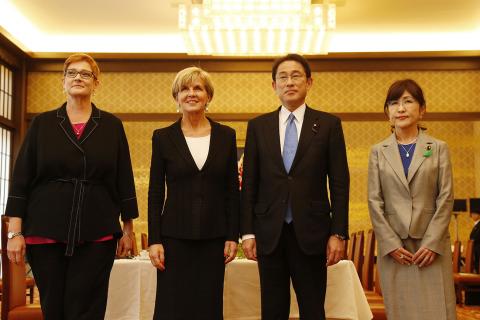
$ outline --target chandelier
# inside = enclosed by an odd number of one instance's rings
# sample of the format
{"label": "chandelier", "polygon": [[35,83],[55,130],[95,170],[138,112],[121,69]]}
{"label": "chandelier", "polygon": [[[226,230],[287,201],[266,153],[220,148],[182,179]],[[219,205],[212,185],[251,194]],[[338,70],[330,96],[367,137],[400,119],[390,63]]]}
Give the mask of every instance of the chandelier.
{"label": "chandelier", "polygon": [[186,0],[179,4],[179,27],[183,36],[188,54],[196,55],[249,56],[274,56],[289,53],[312,54],[327,54],[330,35],[336,25],[336,6],[334,1],[324,0],[317,4],[318,0],[202,0]]}

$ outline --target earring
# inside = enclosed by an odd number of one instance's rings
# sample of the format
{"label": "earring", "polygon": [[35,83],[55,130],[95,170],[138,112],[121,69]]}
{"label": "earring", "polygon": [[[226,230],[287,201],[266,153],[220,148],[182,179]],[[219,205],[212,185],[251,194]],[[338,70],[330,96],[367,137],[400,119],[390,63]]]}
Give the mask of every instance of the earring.
{"label": "earring", "polygon": [[205,111],[208,112],[209,111],[208,106],[208,102],[205,106]]}
{"label": "earring", "polygon": [[176,111],[178,114],[180,111],[180,107],[178,104]]}

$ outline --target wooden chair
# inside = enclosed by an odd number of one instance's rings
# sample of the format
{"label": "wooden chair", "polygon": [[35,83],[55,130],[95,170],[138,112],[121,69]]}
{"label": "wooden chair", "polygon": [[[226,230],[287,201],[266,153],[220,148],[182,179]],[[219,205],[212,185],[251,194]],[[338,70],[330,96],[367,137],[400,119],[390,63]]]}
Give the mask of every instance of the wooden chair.
{"label": "wooden chair", "polygon": [[146,233],[141,233],[141,246],[142,250],[147,250],[148,248],[148,237]]}
{"label": "wooden chair", "polygon": [[43,320],[43,318],[40,306],[36,304],[27,304],[26,301],[26,294],[25,294],[27,286],[25,279],[26,270],[24,263],[15,264],[9,261],[7,255],[7,245],[8,217],[2,216],[1,248],[2,266],[2,285],[1,320]]}
{"label": "wooden chair", "polygon": [[457,241],[454,242],[453,254],[452,255],[453,273],[458,273],[460,272],[461,258],[461,242],[457,240]]}
{"label": "wooden chair", "polygon": [[464,272],[467,273],[474,273],[474,240],[468,240],[465,253],[465,265]]}
{"label": "wooden chair", "polygon": [[132,233],[131,237],[133,242],[132,255],[134,256],[138,256],[139,254],[138,250],[137,241],[136,237],[135,232],[132,232]]}
{"label": "wooden chair", "polygon": [[[466,291],[476,292],[480,291],[480,275],[473,273],[473,240],[469,240],[467,243],[465,253],[465,267],[464,272],[458,272],[453,274],[454,278],[455,288],[456,294],[457,304],[463,305],[463,292]],[[455,246],[454,249],[455,252]]]}
{"label": "wooden chair", "polygon": [[349,260],[353,261],[355,247],[356,237],[356,233],[352,233],[350,237],[350,239],[347,245],[348,245],[347,254],[347,260]]}
{"label": "wooden chair", "polygon": [[364,255],[364,233],[363,231],[359,231],[356,235],[355,246],[354,253],[353,262],[358,274],[361,282],[362,280],[362,271]]}
{"label": "wooden chair", "polygon": [[375,259],[375,234],[371,228],[367,233],[366,241],[365,246],[365,254],[363,263],[362,274],[362,285],[365,290],[373,290],[373,278]]}

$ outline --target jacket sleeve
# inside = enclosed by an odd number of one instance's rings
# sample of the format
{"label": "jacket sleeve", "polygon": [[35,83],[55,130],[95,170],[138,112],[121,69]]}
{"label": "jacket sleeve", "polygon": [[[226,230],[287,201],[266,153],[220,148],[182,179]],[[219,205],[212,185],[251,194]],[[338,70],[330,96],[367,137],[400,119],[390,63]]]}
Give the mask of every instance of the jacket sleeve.
{"label": "jacket sleeve", "polygon": [[38,118],[34,118],[28,130],[23,142],[15,163],[10,189],[5,212],[6,216],[24,218],[27,210],[29,192],[36,175],[37,151],[37,142],[36,138],[38,133]]}
{"label": "jacket sleeve", "polygon": [[378,149],[374,147],[371,151],[369,160],[368,173],[368,204],[370,217],[378,244],[379,250],[379,255],[383,257],[393,251],[403,246],[403,242],[391,227],[385,217],[384,212],[385,205],[384,198],[380,181],[380,175],[378,157]]}
{"label": "jacket sleeve", "polygon": [[150,177],[148,193],[148,244],[162,244],[161,233],[161,215],[163,211],[165,195],[165,163],[161,154],[160,137],[157,131],[155,131],[152,138],[152,153],[150,169]]}
{"label": "jacket sleeve", "polygon": [[242,236],[246,234],[254,234],[253,220],[254,218],[254,206],[257,198],[258,178],[258,153],[256,136],[254,126],[254,124],[251,120],[248,124],[246,138],[244,154],[242,184],[241,201],[241,214],[240,235]]}
{"label": "jacket sleeve", "polygon": [[332,211],[332,221],[331,234],[337,234],[348,238],[348,222],[349,200],[349,170],[347,160],[346,149],[343,132],[340,120],[337,119],[330,133],[329,139],[328,164],[328,177]]}
{"label": "jacket sleeve", "polygon": [[122,123],[120,121],[120,138],[118,158],[117,187],[120,196],[121,206],[121,220],[125,220],[137,218],[139,214],[135,189],[135,185],[128,143]]}
{"label": "jacket sleeve", "polygon": [[239,187],[238,170],[237,157],[236,136],[235,131],[231,130],[232,131],[230,143],[229,162],[228,172],[227,177],[227,197],[226,201],[227,207],[227,240],[234,241],[238,241],[239,235],[239,204],[240,206],[239,197]]}
{"label": "jacket sleeve", "polygon": [[436,200],[436,210],[429,224],[422,240],[422,246],[427,248],[439,254],[444,253],[444,241],[442,241],[447,233],[449,224],[451,219],[451,213],[453,209],[453,184],[452,171],[448,147],[446,143],[442,142],[437,144],[439,150],[438,165],[438,180],[437,184],[438,188],[438,194]]}

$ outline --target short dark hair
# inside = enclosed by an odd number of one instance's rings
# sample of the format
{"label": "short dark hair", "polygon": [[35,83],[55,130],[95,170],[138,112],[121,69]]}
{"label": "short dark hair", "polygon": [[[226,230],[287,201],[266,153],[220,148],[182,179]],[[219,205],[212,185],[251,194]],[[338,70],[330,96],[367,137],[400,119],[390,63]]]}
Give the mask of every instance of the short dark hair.
{"label": "short dark hair", "polygon": [[295,61],[301,64],[305,72],[307,79],[311,78],[311,69],[307,60],[302,56],[298,54],[288,54],[275,60],[272,67],[272,80],[274,81],[276,80],[276,76],[277,70],[280,64],[286,61]]}
{"label": "short dark hair", "polygon": [[388,105],[390,101],[398,100],[403,94],[406,91],[412,95],[415,100],[419,103],[420,107],[426,107],[426,103],[423,92],[421,88],[418,83],[411,79],[405,79],[399,80],[394,82],[390,87],[387,93],[387,96],[384,105],[384,112],[387,113]]}

